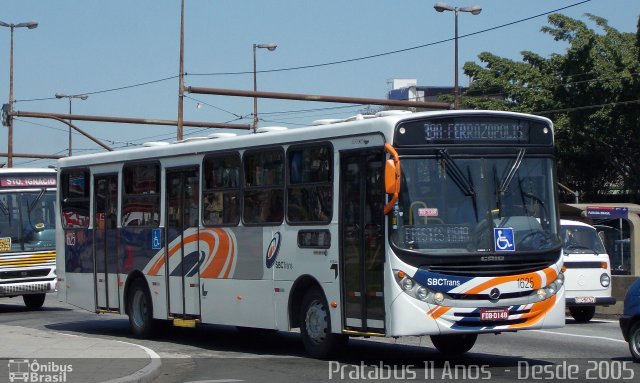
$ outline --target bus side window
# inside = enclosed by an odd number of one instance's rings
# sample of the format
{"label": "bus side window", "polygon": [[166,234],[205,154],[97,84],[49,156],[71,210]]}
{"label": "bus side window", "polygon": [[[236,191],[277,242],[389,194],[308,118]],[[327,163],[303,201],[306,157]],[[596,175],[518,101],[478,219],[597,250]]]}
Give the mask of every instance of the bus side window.
{"label": "bus side window", "polygon": [[238,153],[228,153],[230,154],[216,155],[205,157],[203,166],[204,172],[204,186],[202,203],[203,223],[206,226],[225,225],[238,225],[240,217],[239,213],[240,195],[239,181],[240,175],[240,158]]}
{"label": "bus side window", "polygon": [[85,228],[89,226],[89,213],[90,209],[89,188],[89,170],[72,170],[74,171],[64,172],[61,175],[62,185],[59,186],[62,188],[61,215],[63,228]]}
{"label": "bus side window", "polygon": [[244,176],[244,198],[242,218],[246,224],[264,224],[279,225],[283,220],[284,154],[280,147],[246,152],[243,158]]}
{"label": "bus side window", "polygon": [[294,224],[305,224],[310,222],[321,223],[331,222],[333,207],[333,188],[331,166],[333,162],[331,145],[323,143],[314,145],[296,146],[289,149],[287,155],[288,160],[287,205],[287,220]]}
{"label": "bus side window", "polygon": [[122,226],[126,227],[135,226],[157,227],[159,225],[160,207],[160,165],[156,162],[141,164],[125,165],[123,169],[124,179],[124,191],[122,207]]}

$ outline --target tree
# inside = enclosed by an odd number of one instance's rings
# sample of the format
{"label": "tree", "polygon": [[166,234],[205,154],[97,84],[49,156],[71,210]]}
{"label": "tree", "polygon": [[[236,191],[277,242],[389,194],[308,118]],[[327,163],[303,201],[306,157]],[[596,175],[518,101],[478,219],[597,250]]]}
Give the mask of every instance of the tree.
{"label": "tree", "polygon": [[478,56],[483,65],[468,61],[464,66],[465,73],[475,79],[461,100],[464,108],[510,110],[545,115],[553,120],[556,128],[556,142],[558,158],[558,171],[561,182],[591,198],[610,193],[612,187],[636,194],[640,192],[640,109],[640,99],[640,19],[637,34],[622,33],[609,26],[606,20],[591,14],[585,16],[600,29],[600,33],[588,27],[587,23],[559,14],[553,14],[548,17],[549,25],[542,28],[542,32],[551,36],[557,41],[569,44],[564,54],[552,54],[548,59],[529,51],[522,52],[522,61],[518,62],[485,52]]}

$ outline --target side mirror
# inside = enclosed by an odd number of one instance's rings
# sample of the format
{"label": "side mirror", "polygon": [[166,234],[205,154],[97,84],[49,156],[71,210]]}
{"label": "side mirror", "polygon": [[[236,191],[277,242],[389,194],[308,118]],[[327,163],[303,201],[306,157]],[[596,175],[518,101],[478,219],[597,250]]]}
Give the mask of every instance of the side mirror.
{"label": "side mirror", "polygon": [[399,189],[399,183],[398,170],[393,160],[391,159],[386,161],[385,168],[385,190],[387,194],[394,194],[398,193]]}
{"label": "side mirror", "polygon": [[399,157],[395,149],[390,144],[386,143],[385,146],[385,151],[389,153],[392,158],[386,161],[385,166],[385,190],[387,194],[393,195],[389,203],[384,206],[384,214],[389,214],[392,210],[395,203],[397,202],[400,190],[401,169]]}

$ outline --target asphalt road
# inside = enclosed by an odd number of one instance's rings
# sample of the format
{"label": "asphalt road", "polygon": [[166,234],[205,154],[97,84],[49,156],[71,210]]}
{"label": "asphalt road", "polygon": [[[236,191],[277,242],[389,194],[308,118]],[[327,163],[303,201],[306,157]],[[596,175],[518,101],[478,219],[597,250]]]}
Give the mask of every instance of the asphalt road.
{"label": "asphalt road", "polygon": [[633,362],[616,321],[596,319],[586,324],[579,324],[568,318],[566,328],[480,336],[474,348],[462,357],[445,358],[434,349],[428,337],[408,337],[396,339],[352,339],[344,352],[333,360],[317,360],[306,357],[299,335],[295,333],[241,332],[234,327],[203,325],[195,329],[174,328],[167,325],[158,337],[152,340],[133,339],[128,332],[128,322],[125,316],[89,313],[58,302],[55,295],[49,295],[41,311],[26,311],[21,298],[0,298],[0,324],[13,325],[130,342],[142,345],[155,351],[162,359],[161,375],[153,381],[161,383],[186,382],[313,382],[370,380],[434,382],[438,381],[489,380],[493,382],[534,381],[638,381],[640,377],[640,365]]}

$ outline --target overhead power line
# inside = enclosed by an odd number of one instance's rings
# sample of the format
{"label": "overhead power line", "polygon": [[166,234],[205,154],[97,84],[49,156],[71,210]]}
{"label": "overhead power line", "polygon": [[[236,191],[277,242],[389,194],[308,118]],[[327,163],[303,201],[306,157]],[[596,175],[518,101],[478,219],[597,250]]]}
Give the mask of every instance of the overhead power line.
{"label": "overhead power line", "polygon": [[[123,90],[138,87],[145,86],[177,78],[179,76],[175,75],[155,80],[148,81],[119,87],[95,91],[77,93],[79,94],[88,95],[92,95],[111,92]],[[49,97],[28,99],[14,100],[14,103],[21,102],[29,102],[36,101],[51,100],[56,99],[55,95],[54,97]]]}
{"label": "overhead power line", "polygon": [[558,113],[590,109],[601,108],[607,106],[615,106],[636,104],[640,104],[640,99],[635,99],[637,100],[622,101],[609,103],[589,105],[559,109],[543,111],[537,111],[532,113],[541,115]]}
{"label": "overhead power line", "polygon": [[[451,38],[445,39],[416,46],[375,54],[354,58],[334,61],[330,62],[292,67],[267,70],[260,70],[256,73],[264,73],[279,72],[308,69],[348,63],[372,59],[419,49],[453,41],[455,37]],[[587,3],[592,0],[585,0],[570,5],[507,23],[478,31],[458,36],[459,39],[491,31],[534,19]],[[82,92],[80,93],[90,95],[118,91],[143,86],[178,78],[178,74],[160,79],[130,85],[90,92]],[[239,72],[225,72],[203,73],[189,73],[185,72],[185,76],[211,76],[240,75],[253,74],[253,71],[243,71]],[[55,97],[14,100],[14,102],[24,102],[48,100],[55,99]]]}
{"label": "overhead power line", "polygon": [[[289,71],[314,68],[348,63],[365,60],[406,52],[423,48],[455,40],[455,36],[451,38],[445,39],[412,47],[401,49],[375,54],[360,57],[317,64],[267,70],[260,70],[256,73],[267,73]],[[458,36],[458,39],[475,35],[495,30],[544,16],[583,4],[592,0],[585,0],[580,2],[532,16],[478,31]],[[207,73],[188,73],[188,75],[197,76],[210,76],[233,75],[238,75],[253,74],[253,71],[243,71],[241,72],[229,72]]]}

